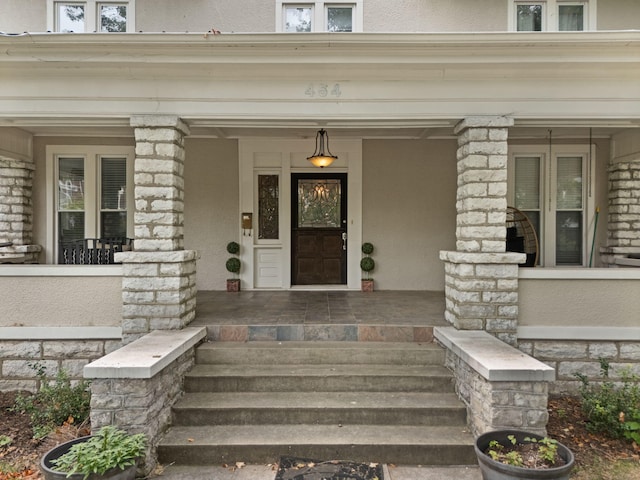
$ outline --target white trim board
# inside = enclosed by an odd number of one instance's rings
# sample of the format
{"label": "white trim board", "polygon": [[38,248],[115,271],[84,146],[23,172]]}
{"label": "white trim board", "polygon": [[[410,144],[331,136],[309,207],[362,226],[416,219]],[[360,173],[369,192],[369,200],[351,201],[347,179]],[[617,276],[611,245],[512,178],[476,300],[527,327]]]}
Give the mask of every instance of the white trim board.
{"label": "white trim board", "polygon": [[640,328],[636,327],[584,327],[580,326],[570,327],[530,326],[520,326],[517,330],[518,340],[545,340],[568,341],[640,341]]}
{"label": "white trim board", "polygon": [[122,340],[122,327],[99,326],[95,327],[53,327],[0,327],[0,340],[82,340],[109,339]]}

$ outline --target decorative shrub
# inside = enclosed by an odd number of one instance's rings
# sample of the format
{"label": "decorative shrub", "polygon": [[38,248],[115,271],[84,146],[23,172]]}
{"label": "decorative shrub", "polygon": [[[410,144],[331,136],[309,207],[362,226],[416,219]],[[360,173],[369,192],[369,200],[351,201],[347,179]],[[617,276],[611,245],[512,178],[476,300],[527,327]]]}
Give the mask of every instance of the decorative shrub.
{"label": "decorative shrub", "polygon": [[360,264],[361,269],[365,272],[365,277],[368,281],[369,277],[369,273],[375,268],[375,261],[370,256],[374,249],[373,244],[366,242],[362,244],[361,250],[366,255],[361,259]]}
{"label": "decorative shrub", "polygon": [[233,254],[231,255],[236,255],[238,254],[240,250],[240,246],[237,242],[233,241],[228,243],[226,248],[228,253]]}
{"label": "decorative shrub", "polygon": [[229,258],[226,262],[226,268],[230,273],[237,274],[239,273],[241,267],[241,263],[239,259],[235,257],[231,257],[233,258]]}

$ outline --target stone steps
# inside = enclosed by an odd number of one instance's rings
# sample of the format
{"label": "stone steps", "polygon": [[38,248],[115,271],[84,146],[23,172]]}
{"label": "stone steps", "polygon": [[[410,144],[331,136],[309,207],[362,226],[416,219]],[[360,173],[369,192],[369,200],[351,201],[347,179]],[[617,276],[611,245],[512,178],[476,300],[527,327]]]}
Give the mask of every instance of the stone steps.
{"label": "stone steps", "polygon": [[240,461],[247,463],[275,463],[284,455],[330,460],[337,459],[366,462],[447,465],[476,464],[472,437],[466,428],[466,409],[453,393],[451,373],[442,366],[444,359],[442,350],[434,344],[375,342],[222,342],[204,344],[198,348],[195,367],[185,376],[185,395],[173,408],[173,425],[158,446],[159,461],[164,464],[218,464]]}

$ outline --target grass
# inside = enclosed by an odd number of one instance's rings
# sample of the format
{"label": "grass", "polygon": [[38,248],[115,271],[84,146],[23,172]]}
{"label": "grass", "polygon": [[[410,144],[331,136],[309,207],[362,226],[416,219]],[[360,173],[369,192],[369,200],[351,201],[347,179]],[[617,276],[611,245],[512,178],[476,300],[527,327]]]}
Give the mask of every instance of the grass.
{"label": "grass", "polygon": [[595,456],[591,464],[585,467],[580,467],[574,470],[571,476],[571,480],[640,480],[640,464],[636,461],[623,460],[611,461],[599,456]]}

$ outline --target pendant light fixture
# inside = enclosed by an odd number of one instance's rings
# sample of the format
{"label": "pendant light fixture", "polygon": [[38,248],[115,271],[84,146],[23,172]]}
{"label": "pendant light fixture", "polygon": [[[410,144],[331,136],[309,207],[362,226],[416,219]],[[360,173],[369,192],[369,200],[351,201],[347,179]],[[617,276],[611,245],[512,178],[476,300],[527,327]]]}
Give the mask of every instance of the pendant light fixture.
{"label": "pendant light fixture", "polygon": [[307,158],[307,160],[317,167],[323,168],[330,165],[335,160],[339,157],[331,154],[329,150],[329,141],[327,132],[323,129],[318,131],[316,138],[316,146],[313,155]]}

